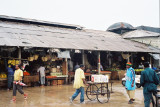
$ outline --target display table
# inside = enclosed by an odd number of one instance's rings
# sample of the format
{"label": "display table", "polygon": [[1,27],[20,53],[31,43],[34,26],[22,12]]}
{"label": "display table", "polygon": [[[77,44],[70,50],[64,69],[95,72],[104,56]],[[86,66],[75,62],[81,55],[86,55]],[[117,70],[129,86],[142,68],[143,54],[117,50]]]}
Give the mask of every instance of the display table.
{"label": "display table", "polygon": [[[54,80],[58,80],[56,81],[61,80],[66,80],[66,77],[54,77],[50,78],[52,77],[48,78],[46,75],[46,84],[48,87],[48,83],[49,81],[51,86],[53,81]],[[58,81],[56,85],[59,85]]]}
{"label": "display table", "polygon": [[34,83],[39,82],[39,75],[35,75],[33,76],[24,76],[23,81],[26,85],[30,86],[32,83],[34,87],[35,85],[36,84]]}

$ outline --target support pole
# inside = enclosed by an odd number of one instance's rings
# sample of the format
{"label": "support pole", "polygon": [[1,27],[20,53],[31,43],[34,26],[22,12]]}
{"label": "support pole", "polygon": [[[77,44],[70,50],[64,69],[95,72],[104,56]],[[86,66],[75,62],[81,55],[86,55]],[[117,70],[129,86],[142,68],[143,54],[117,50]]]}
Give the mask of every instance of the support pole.
{"label": "support pole", "polygon": [[85,65],[85,61],[84,50],[82,50],[82,64]]}
{"label": "support pole", "polygon": [[98,74],[100,74],[100,70],[101,72],[100,67],[101,63],[100,62],[100,52],[98,52],[98,58],[97,56],[98,62],[98,68],[97,66],[98,70]]}
{"label": "support pole", "polygon": [[[65,67],[66,69],[65,72],[66,70],[65,75],[68,75],[68,62],[67,58],[65,58],[65,63],[66,67]],[[66,81],[65,83],[68,84],[68,78],[67,76]]]}
{"label": "support pole", "polygon": [[150,54],[150,63],[152,69],[152,58]]}
{"label": "support pole", "polygon": [[18,50],[18,58],[21,65],[21,47],[19,47]]}
{"label": "support pole", "polygon": [[111,68],[111,63],[112,63],[110,55],[111,53],[109,51],[108,55],[109,53],[109,60],[108,58],[109,62],[109,68]]}
{"label": "support pole", "polygon": [[131,62],[133,66],[133,53],[131,53]]}

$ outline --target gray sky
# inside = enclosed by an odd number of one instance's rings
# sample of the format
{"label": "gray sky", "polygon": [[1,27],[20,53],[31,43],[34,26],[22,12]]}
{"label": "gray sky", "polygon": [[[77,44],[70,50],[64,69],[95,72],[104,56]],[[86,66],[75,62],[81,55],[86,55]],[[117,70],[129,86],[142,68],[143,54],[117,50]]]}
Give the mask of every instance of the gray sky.
{"label": "gray sky", "polygon": [[80,25],[85,27],[89,29],[105,30],[111,25],[117,22],[125,22],[129,23],[135,27],[135,26],[144,25],[148,26],[159,27],[159,0],[0,0],[0,14],[2,15],[6,15],[19,17],[35,19],[43,20],[48,21],[64,23]]}

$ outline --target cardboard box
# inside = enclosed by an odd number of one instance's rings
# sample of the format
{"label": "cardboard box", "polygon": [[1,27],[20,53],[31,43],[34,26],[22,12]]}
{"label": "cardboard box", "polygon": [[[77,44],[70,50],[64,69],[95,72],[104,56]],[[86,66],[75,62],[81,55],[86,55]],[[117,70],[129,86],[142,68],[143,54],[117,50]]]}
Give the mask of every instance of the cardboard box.
{"label": "cardboard box", "polygon": [[101,82],[109,82],[109,79],[107,75],[92,75],[91,77],[91,81],[96,83]]}
{"label": "cardboard box", "polygon": [[57,80],[53,80],[52,83],[52,85],[58,85],[57,81],[58,82]]}
{"label": "cardboard box", "polygon": [[63,85],[64,84],[64,80],[58,80],[58,85]]}

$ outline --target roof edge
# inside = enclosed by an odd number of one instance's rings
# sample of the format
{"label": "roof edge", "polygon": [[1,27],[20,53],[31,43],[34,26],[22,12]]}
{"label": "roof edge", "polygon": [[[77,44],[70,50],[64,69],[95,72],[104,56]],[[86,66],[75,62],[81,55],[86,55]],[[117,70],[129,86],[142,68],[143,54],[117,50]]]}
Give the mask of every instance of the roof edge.
{"label": "roof edge", "polygon": [[4,21],[17,22],[24,23],[35,24],[40,25],[51,26],[63,28],[67,28],[81,30],[85,27],[83,27],[79,25],[75,25],[62,23],[54,22],[47,21],[32,19],[25,18],[10,16],[4,15],[0,15],[0,20]]}

